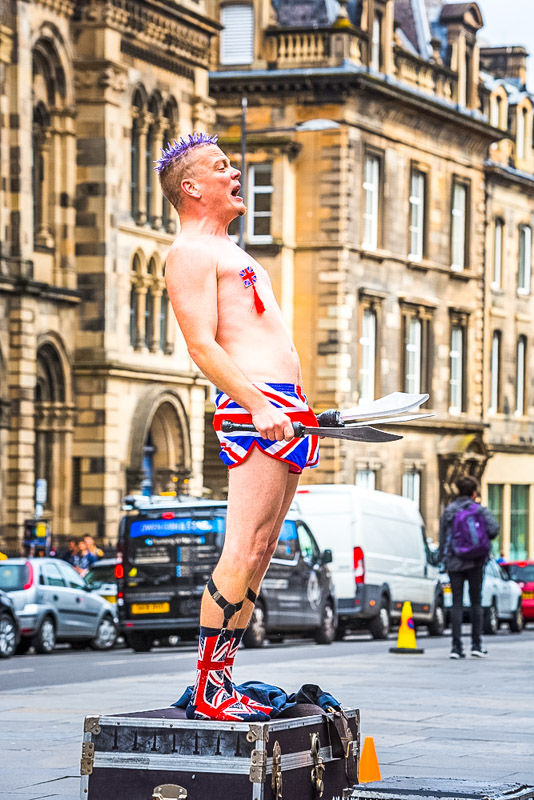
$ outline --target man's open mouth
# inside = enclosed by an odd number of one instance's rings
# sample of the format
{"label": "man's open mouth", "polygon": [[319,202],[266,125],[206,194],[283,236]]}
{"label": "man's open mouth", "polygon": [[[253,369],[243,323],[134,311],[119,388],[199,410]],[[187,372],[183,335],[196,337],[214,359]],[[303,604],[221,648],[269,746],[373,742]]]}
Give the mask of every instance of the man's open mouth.
{"label": "man's open mouth", "polygon": [[239,194],[238,194],[241,188],[241,185],[238,184],[231,192],[231,195],[236,198],[239,197]]}

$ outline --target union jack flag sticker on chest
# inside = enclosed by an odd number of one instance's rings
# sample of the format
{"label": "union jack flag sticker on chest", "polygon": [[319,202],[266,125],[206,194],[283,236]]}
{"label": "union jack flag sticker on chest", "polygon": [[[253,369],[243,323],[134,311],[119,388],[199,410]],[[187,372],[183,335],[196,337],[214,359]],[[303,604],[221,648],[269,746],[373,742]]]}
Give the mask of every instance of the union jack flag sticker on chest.
{"label": "union jack flag sticker on chest", "polygon": [[257,277],[253,267],[249,266],[239,272],[244,288],[248,288],[252,287],[254,296],[253,305],[257,313],[260,314],[264,313],[265,307],[258,293],[255,285],[257,281]]}

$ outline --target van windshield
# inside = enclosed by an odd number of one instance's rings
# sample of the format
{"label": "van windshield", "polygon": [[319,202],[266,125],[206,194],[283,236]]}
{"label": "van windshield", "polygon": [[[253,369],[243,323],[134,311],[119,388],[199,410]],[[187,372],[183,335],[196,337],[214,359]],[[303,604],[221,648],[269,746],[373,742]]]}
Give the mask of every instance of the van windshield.
{"label": "van windshield", "polygon": [[188,517],[175,517],[170,519],[159,518],[153,519],[133,519],[127,521],[125,534],[124,551],[125,578],[127,585],[133,587],[175,585],[200,585],[207,581],[217,562],[224,538],[225,524],[225,517],[200,518]]}
{"label": "van windshield", "polygon": [[0,563],[0,589],[7,592],[21,590],[24,588],[27,578],[27,570],[25,564],[18,564]]}

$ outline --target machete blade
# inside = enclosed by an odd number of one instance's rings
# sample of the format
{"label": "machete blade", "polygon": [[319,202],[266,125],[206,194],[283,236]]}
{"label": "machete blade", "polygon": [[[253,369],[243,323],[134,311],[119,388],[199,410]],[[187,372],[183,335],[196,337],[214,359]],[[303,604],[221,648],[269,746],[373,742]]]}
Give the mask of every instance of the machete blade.
{"label": "machete blade", "polygon": [[304,427],[303,430],[304,435],[317,435],[332,438],[364,442],[373,442],[377,443],[395,441],[402,439],[403,437],[397,434],[392,434],[385,431],[382,431],[370,426],[359,426],[357,427]]}

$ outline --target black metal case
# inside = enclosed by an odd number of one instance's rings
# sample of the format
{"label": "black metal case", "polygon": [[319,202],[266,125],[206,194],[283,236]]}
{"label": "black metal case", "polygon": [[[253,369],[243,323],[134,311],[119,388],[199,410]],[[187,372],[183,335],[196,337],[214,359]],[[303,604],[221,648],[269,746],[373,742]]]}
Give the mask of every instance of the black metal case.
{"label": "black metal case", "polygon": [[89,716],[85,718],[81,765],[81,800],[214,800],[314,800],[319,797],[329,800],[340,800],[344,789],[356,782],[360,745],[359,710],[323,713],[318,707],[300,705],[290,711],[291,715],[261,723],[202,721],[188,721],[182,709],[170,708],[111,716]]}
{"label": "black metal case", "polygon": [[450,778],[413,778],[392,776],[382,781],[358,785],[344,790],[342,797],[351,800],[534,800],[534,787],[518,783],[484,782]]}

